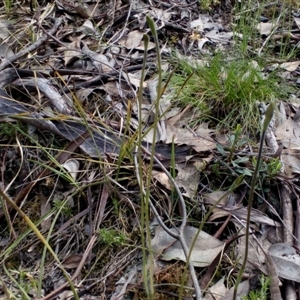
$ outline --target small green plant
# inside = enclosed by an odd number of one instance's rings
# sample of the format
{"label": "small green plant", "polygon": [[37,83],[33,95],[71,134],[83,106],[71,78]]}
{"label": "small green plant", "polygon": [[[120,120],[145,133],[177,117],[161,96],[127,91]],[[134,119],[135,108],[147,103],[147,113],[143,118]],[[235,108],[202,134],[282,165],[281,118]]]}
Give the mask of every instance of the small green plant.
{"label": "small green plant", "polygon": [[19,131],[20,128],[22,131],[26,131],[27,126],[21,123],[13,124],[15,123],[6,122],[8,123],[1,123],[0,126],[0,138],[1,140],[5,139],[9,139],[15,136]]}
{"label": "small green plant", "polygon": [[11,11],[12,5],[13,4],[12,0],[4,0],[4,2],[3,2],[5,7],[5,11],[7,15],[9,15]]}
{"label": "small green plant", "polygon": [[[252,177],[257,164],[257,157],[238,154],[247,144],[250,139],[243,137],[240,124],[238,124],[235,130],[232,134],[228,136],[228,145],[217,144],[217,150],[221,156],[220,160],[216,160],[215,164],[212,165],[212,171],[219,177],[221,176],[220,172],[221,172],[230,176],[234,176],[243,175],[247,177]],[[279,158],[267,157],[260,161],[260,164],[258,170],[258,175],[261,182],[272,179],[279,173],[282,167],[281,163]]]}
{"label": "small green plant", "polygon": [[200,3],[200,7],[202,10],[206,10],[206,11],[210,10],[217,5],[221,4],[220,3],[220,0],[203,0],[199,1]]}
{"label": "small green plant", "polygon": [[[198,122],[210,120],[220,127],[232,128],[238,122],[243,125],[241,131],[255,133],[259,125],[259,111],[257,105],[257,101],[272,102],[279,94],[279,87],[276,80],[272,76],[264,77],[258,64],[248,59],[237,59],[231,60],[218,54],[212,58],[209,58],[205,66],[201,65],[192,66],[192,64],[183,60],[179,60],[177,69],[171,80],[171,85],[177,93],[175,100],[181,106],[191,105],[201,112]],[[190,80],[186,81],[187,77]]]}
{"label": "small green plant", "polygon": [[37,288],[37,283],[33,276],[29,273],[22,270],[19,270],[19,283],[23,288],[26,292],[26,296],[28,294],[33,291],[31,290],[36,290]]}
{"label": "small green plant", "polygon": [[269,294],[270,278],[263,275],[260,277],[260,281],[261,287],[260,289],[250,291],[248,296],[243,297],[242,299],[245,300],[265,300],[269,299]]}
{"label": "small green plant", "polygon": [[54,205],[56,209],[61,211],[61,213],[64,217],[68,217],[67,218],[72,216],[72,210],[70,206],[64,201],[58,200],[54,200]]}
{"label": "small green plant", "polygon": [[[282,167],[281,163],[279,158],[272,158],[272,157],[270,158],[262,161],[259,167],[259,173],[263,176],[267,176],[271,178],[278,174],[280,171]],[[252,157],[252,165],[255,167],[257,163],[257,161],[256,157]]]}
{"label": "small green plant", "polygon": [[98,231],[100,244],[101,243],[102,243],[109,246],[119,246],[123,244],[126,240],[126,238],[125,234],[121,233],[114,229],[99,229]]}

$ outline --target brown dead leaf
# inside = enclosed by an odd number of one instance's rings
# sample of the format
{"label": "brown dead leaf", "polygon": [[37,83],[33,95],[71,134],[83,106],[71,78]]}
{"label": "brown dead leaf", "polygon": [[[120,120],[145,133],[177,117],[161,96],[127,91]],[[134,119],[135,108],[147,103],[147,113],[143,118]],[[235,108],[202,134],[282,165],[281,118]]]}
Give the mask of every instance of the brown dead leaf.
{"label": "brown dead leaf", "polygon": [[149,12],[151,16],[155,17],[154,18],[162,21],[165,22],[169,21],[171,18],[173,13],[170,11],[163,10],[155,7],[152,7],[150,12]]}
{"label": "brown dead leaf", "polygon": [[[264,252],[267,252],[271,244],[269,240],[262,236],[255,237],[251,236],[249,237],[248,252],[246,268],[247,272],[252,272],[255,270],[259,270],[266,274],[267,274],[267,269],[265,265],[266,258]],[[246,235],[239,237],[237,246],[235,248],[236,255],[239,259],[240,264],[242,263],[245,255]],[[234,224],[241,234],[245,234],[245,230],[243,226],[235,222]],[[258,244],[259,241],[260,247]],[[262,251],[261,246],[263,249]]]}
{"label": "brown dead leaf", "polygon": [[92,63],[98,71],[100,73],[106,73],[110,71],[114,68],[115,62],[114,60],[111,60],[106,56],[102,54],[89,50],[88,52],[91,59],[92,59]]}
{"label": "brown dead leaf", "polygon": [[272,32],[273,28],[277,25],[273,22],[262,22],[257,25],[257,29],[258,29],[261,35],[268,35]]}
{"label": "brown dead leaf", "polygon": [[[144,43],[142,39],[144,34],[143,32],[138,30],[134,30],[134,31],[129,32],[127,36],[122,37],[119,41],[119,44],[125,47],[130,50],[131,49],[144,50]],[[154,43],[150,41],[148,45],[148,50],[155,48],[155,44]]]}
{"label": "brown dead leaf", "polygon": [[300,257],[294,248],[284,243],[277,243],[270,246],[268,253],[272,259],[275,269],[279,277],[286,279],[300,283]]}
{"label": "brown dead leaf", "polygon": [[[219,218],[230,215],[234,216],[242,220],[247,220],[247,212],[248,208],[246,207],[239,207],[230,205],[227,205],[223,206],[219,206],[215,208],[214,208],[212,216],[210,216],[209,220],[212,221]],[[251,214],[250,221],[254,223],[263,224],[272,226],[281,227],[282,225],[278,222],[273,220],[267,216],[265,215],[260,211],[253,208],[251,210]]]}
{"label": "brown dead leaf", "polygon": [[64,62],[65,66],[69,65],[72,62],[76,60],[80,57],[81,53],[80,54],[81,47],[80,45],[81,39],[79,38],[77,39],[69,44],[68,44],[67,48],[64,52]]}
{"label": "brown dead leaf", "polygon": [[277,127],[275,131],[276,139],[282,143],[286,148],[290,148],[291,144],[294,145],[299,145],[299,141],[298,140],[300,137],[300,125],[296,122],[290,118],[288,118],[288,119]]}
{"label": "brown dead leaf", "polygon": [[198,32],[203,32],[207,30],[207,29],[216,28],[217,28],[218,25],[217,24],[213,22],[212,18],[209,15],[205,14],[200,14],[198,18],[198,19],[191,21],[190,25],[191,27],[192,28],[197,29]]}
{"label": "brown dead leaf", "polygon": [[201,123],[197,129],[196,128],[195,133],[201,137],[208,137],[213,133],[214,133],[215,130],[212,129],[208,127],[210,125],[207,123]]}
{"label": "brown dead leaf", "polygon": [[300,29],[300,18],[298,17],[294,17],[294,20],[298,28]]}
{"label": "brown dead leaf", "polygon": [[72,158],[72,159],[67,160],[63,165],[62,163],[62,167],[66,169],[75,181],[76,179],[78,174],[79,168],[80,165],[78,160]]}
{"label": "brown dead leaf", "polygon": [[174,116],[179,114],[181,109],[171,104],[172,96],[170,93],[168,94],[164,94],[160,99],[160,104],[161,110],[164,114],[165,118],[168,119],[174,117]]}
{"label": "brown dead leaf", "polygon": [[198,152],[202,152],[214,149],[216,147],[216,143],[208,136],[209,135],[200,137],[188,130],[188,129],[173,125],[167,124],[166,130],[167,138],[166,143],[172,143],[173,138],[174,136],[174,142],[177,144],[186,144],[191,146]]}
{"label": "brown dead leaf", "polygon": [[0,39],[3,40],[7,39],[11,34],[11,33],[14,29],[14,27],[12,23],[7,21],[8,20],[2,19],[0,21]]}
{"label": "brown dead leaf", "polygon": [[191,198],[196,195],[197,192],[200,179],[200,172],[198,171],[197,170],[195,165],[191,165],[187,166],[185,162],[181,164],[177,164],[177,167],[178,173],[175,179],[177,184],[180,188],[184,188],[185,192],[183,192],[183,195],[189,198]]}
{"label": "brown dead leaf", "polygon": [[86,4],[86,11],[89,17],[92,18],[97,18],[101,16],[102,14],[103,16],[103,11],[101,6],[99,6],[98,2],[94,2],[96,3]]}
{"label": "brown dead leaf", "polygon": [[11,57],[13,57],[15,55],[13,51],[9,45],[5,43],[2,43],[0,46],[0,56],[3,60],[3,58],[8,59]]}
{"label": "brown dead leaf", "polygon": [[208,294],[207,292],[203,300],[222,300],[225,295],[227,292],[228,291],[224,283],[224,281],[225,277],[223,276],[220,280],[208,289]]}
{"label": "brown dead leaf", "polygon": [[213,205],[226,205],[230,200],[232,197],[236,197],[237,195],[233,194],[235,193],[224,191],[213,191],[215,192],[208,193],[204,195],[204,200]]}
{"label": "brown dead leaf", "polygon": [[300,174],[300,150],[288,148],[283,150],[281,155],[281,159],[284,165],[284,172],[287,177],[292,178],[296,175],[294,174]]}
{"label": "brown dead leaf", "polygon": [[[124,78],[128,78],[129,82],[135,87],[136,87],[136,88],[140,86],[142,72],[140,71],[133,73],[129,73],[123,74]],[[147,83],[143,81],[143,87],[146,87],[147,85]]]}
{"label": "brown dead leaf", "polygon": [[82,32],[84,34],[89,35],[89,34],[93,35],[97,35],[97,31],[94,26],[91,20],[89,20],[89,19],[85,21],[82,26],[77,29],[78,32]]}
{"label": "brown dead leaf", "polygon": [[165,172],[162,172],[154,170],[153,169],[152,174],[153,178],[157,180],[163,186],[170,191],[172,190],[172,186],[168,176],[167,176]]}
{"label": "brown dead leaf", "polygon": [[285,69],[287,71],[292,72],[296,70],[300,64],[300,61],[294,61],[290,62],[287,62],[280,64],[280,68]]}
{"label": "brown dead leaf", "polygon": [[199,14],[198,19],[193,20],[189,23],[194,32],[190,38],[198,43],[198,49],[203,52],[204,51],[203,46],[208,42],[212,42],[217,43],[222,45],[227,43],[231,40],[233,36],[233,32],[230,31],[220,30],[224,27],[219,22],[217,23],[207,14]]}
{"label": "brown dead leaf", "polygon": [[230,214],[231,216],[230,212],[227,211],[222,209],[216,208],[214,208],[213,211],[212,215],[209,217],[209,221],[211,222],[218,219],[229,216]]}
{"label": "brown dead leaf", "polygon": [[[49,213],[51,209],[51,205],[46,197],[41,193],[40,192],[39,196],[41,203],[41,216],[45,216],[48,212]],[[41,224],[41,229],[47,231],[51,226],[51,217],[46,218],[48,219],[43,220],[43,222]]]}
{"label": "brown dead leaf", "polygon": [[[243,296],[247,296],[249,292],[250,288],[250,284],[249,280],[244,280],[246,281],[243,281],[239,284],[237,292],[237,298],[235,299],[242,299]],[[226,294],[222,299],[223,300],[231,300],[233,299],[234,291],[234,287],[235,289],[234,285]]]}
{"label": "brown dead leaf", "polygon": [[[184,236],[188,247],[191,254],[190,258],[194,265],[200,267],[204,267],[210,265],[211,263],[224,247],[224,243],[215,238],[208,234],[203,231],[199,231],[196,227],[186,226],[184,230]],[[180,242],[174,238],[164,231],[162,227],[158,226],[156,229],[154,238],[151,240],[151,244],[152,250],[156,253],[161,255],[161,259],[169,261],[175,259],[179,260],[186,261],[186,258],[182,248]],[[175,234],[178,232],[176,228],[170,229]],[[196,240],[192,249],[191,248],[196,237]]]}
{"label": "brown dead leaf", "polygon": [[[266,215],[264,214],[260,211],[256,209],[252,208],[251,211],[251,216],[250,221],[255,223],[264,224],[272,226],[281,227],[281,223],[278,222],[273,220]],[[227,205],[223,207],[223,209],[229,212],[233,215],[243,220],[247,220],[247,216],[248,208],[246,207],[240,207]]]}

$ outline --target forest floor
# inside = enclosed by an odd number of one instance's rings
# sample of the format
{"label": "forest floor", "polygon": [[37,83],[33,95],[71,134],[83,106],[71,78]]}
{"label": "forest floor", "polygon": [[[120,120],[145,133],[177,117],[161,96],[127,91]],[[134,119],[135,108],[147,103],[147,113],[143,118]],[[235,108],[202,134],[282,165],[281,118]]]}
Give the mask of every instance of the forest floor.
{"label": "forest floor", "polygon": [[300,159],[300,8],[296,1],[150,0],[87,0],[17,1],[5,0],[0,5],[0,206],[0,299],[203,299],[207,300],[245,299],[300,299],[300,187],[299,183]]}

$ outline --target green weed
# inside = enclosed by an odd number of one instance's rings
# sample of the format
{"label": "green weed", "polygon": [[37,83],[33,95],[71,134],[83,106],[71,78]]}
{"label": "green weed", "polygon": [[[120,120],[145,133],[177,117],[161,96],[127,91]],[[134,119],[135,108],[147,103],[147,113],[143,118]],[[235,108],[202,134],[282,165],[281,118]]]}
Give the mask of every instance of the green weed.
{"label": "green weed", "polygon": [[121,245],[127,240],[125,234],[121,233],[114,229],[99,229],[98,231],[100,244],[101,243],[102,243],[109,246],[119,246]]}
{"label": "green weed", "polygon": [[[236,129],[232,134],[228,136],[228,141],[227,145],[217,144],[217,150],[219,153],[218,157],[212,165],[211,167],[212,173],[215,177],[220,179],[227,178],[229,184],[239,176],[244,176],[245,181],[250,185],[250,181],[254,174],[258,163],[257,155],[249,156],[251,155],[243,155],[242,149],[245,149],[250,142],[250,140],[241,134],[241,127],[238,125]],[[257,172],[258,184],[256,184],[255,189],[258,195],[260,195],[257,200],[259,202],[261,196],[262,200],[264,193],[268,193],[271,186],[275,185],[277,181],[277,176],[280,172],[282,165],[279,158],[275,158],[264,154],[263,159],[259,159],[258,174]]]}
{"label": "green weed", "polygon": [[265,300],[269,299],[269,294],[270,278],[263,275],[262,275],[260,279],[261,288],[256,290],[250,291],[248,296],[243,297],[242,299],[245,300]]}

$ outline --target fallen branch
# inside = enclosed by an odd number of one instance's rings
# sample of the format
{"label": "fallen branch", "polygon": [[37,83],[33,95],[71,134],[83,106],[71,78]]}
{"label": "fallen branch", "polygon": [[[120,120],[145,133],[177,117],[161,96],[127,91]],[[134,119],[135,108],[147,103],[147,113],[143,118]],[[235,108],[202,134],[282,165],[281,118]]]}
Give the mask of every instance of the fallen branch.
{"label": "fallen branch", "polygon": [[[11,57],[7,59],[4,59],[2,63],[0,65],[0,71],[4,70],[7,67],[19,59],[32,51],[36,50],[36,49],[49,39],[48,35],[44,35],[35,42],[29,46],[25,48],[16,54]],[[54,24],[52,28],[49,32],[49,34],[53,35],[57,30],[61,24],[62,20],[61,18],[57,18],[56,20],[55,18]]]}

